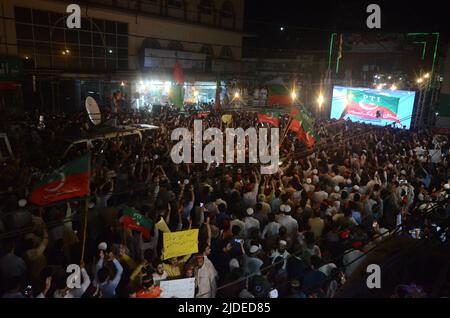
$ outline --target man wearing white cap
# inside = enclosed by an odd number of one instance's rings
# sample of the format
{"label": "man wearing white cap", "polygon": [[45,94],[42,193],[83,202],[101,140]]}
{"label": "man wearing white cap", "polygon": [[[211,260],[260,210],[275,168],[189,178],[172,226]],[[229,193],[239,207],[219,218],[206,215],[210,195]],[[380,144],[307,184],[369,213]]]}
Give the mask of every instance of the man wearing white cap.
{"label": "man wearing white cap", "polygon": [[304,185],[302,185],[305,191],[308,192],[314,191],[315,187],[316,186],[312,185],[312,179],[308,177],[303,184]]}
{"label": "man wearing white cap", "polygon": [[247,208],[246,213],[247,215],[244,220],[245,226],[245,232],[246,238],[249,238],[250,237],[251,229],[253,229],[255,228],[259,230],[260,228],[260,223],[257,219],[253,217],[254,213],[254,210],[251,208]]}
{"label": "man wearing white cap", "polygon": [[257,275],[261,275],[261,274],[260,270],[263,264],[263,261],[257,257],[257,253],[259,252],[260,248],[256,245],[252,245],[249,250],[249,255],[246,254],[243,245],[243,243],[241,243],[241,247],[244,258],[244,270],[245,274],[249,275],[253,274]]}
{"label": "man wearing white cap", "polygon": [[289,257],[290,253],[286,250],[287,242],[284,240],[280,240],[278,246],[277,250],[274,251],[271,256],[272,262],[272,264],[276,262],[278,260],[276,259],[280,257],[283,259],[284,259],[283,267],[281,268],[286,269],[286,259]]}
{"label": "man wearing white cap", "polygon": [[290,215],[291,211],[291,207],[287,204],[283,204],[280,206],[280,210],[283,214],[279,216],[278,221],[280,225],[285,227],[287,231],[287,233],[291,238],[295,238],[297,234],[298,230],[298,222]]}

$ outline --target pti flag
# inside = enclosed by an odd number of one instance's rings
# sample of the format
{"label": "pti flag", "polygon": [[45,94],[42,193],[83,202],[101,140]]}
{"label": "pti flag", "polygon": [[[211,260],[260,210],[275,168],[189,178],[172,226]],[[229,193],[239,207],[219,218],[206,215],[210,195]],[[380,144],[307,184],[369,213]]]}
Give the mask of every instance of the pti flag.
{"label": "pti flag", "polygon": [[142,233],[142,234],[145,239],[149,239],[151,230],[153,226],[152,220],[144,216],[137,211],[128,207],[123,209],[122,224],[123,222],[124,227],[133,230],[137,231]]}
{"label": "pti flag", "polygon": [[268,106],[279,105],[288,105],[292,104],[292,101],[290,91],[281,78],[277,78],[273,80],[266,83],[268,87]]}
{"label": "pti flag", "polygon": [[376,94],[363,91],[349,89],[347,92],[347,100],[346,113],[352,115],[367,119],[395,121],[400,124],[402,123],[397,117],[398,106],[400,98],[389,96]]}
{"label": "pti flag", "polygon": [[181,68],[178,61],[176,61],[174,70],[173,77],[175,84],[171,91],[170,98],[171,102],[179,109],[183,109],[184,99],[184,76]]}
{"label": "pti flag", "polygon": [[318,137],[314,130],[314,120],[308,112],[302,107],[304,106],[299,106],[294,109],[291,114],[291,118],[292,118],[291,122],[289,126],[289,130],[295,132],[298,139],[302,141],[310,149],[318,139]]}
{"label": "pti flag", "polygon": [[275,127],[279,127],[280,122],[279,113],[277,112],[269,113],[271,112],[265,112],[257,114],[258,121],[262,123],[268,123],[274,126]]}
{"label": "pti flag", "polygon": [[30,200],[33,204],[40,205],[47,205],[58,201],[77,197],[81,197],[89,194],[90,162],[90,153],[89,153],[61,167],[50,174],[44,175],[38,182],[31,194]]}

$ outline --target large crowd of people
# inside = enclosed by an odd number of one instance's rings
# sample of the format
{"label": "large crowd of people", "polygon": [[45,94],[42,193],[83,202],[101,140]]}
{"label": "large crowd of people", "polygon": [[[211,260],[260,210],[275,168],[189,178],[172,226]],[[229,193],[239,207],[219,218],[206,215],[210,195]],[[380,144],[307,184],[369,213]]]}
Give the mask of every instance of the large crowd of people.
{"label": "large crowd of people", "polygon": [[[425,231],[413,231],[430,205],[441,204],[445,212],[450,185],[448,142],[447,138],[437,138],[425,130],[420,132],[342,121],[317,121],[315,127],[321,136],[312,149],[308,149],[292,135],[287,136],[280,148],[281,166],[276,174],[261,175],[257,164],[176,164],[170,159],[171,133],[177,127],[192,127],[198,115],[165,108],[156,113],[136,113],[121,121],[128,123],[150,123],[160,127],[144,133],[142,140],[133,136],[112,138],[94,143],[86,148],[74,147],[63,157],[67,139],[87,136],[92,130],[84,113],[73,116],[46,117],[45,125],[38,126],[38,114],[28,114],[24,117],[2,117],[15,156],[1,158],[0,178],[0,294],[5,298],[40,298],[121,297],[160,298],[160,281],[195,277],[195,298],[229,297],[252,298],[333,298],[352,275],[357,275],[368,251],[395,235],[426,236],[433,230],[431,224],[425,224]],[[27,200],[33,188],[35,175],[51,171],[87,152],[91,151],[90,193],[85,234],[84,199],[74,199],[43,207],[32,206]],[[123,226],[123,208],[132,207],[156,223],[163,218],[171,232],[199,228],[198,253],[163,260],[162,232],[154,226],[149,237]],[[259,123],[255,112],[233,111],[231,126],[246,128],[267,125]],[[81,285],[73,289],[68,286],[66,268],[70,263],[81,266]],[[204,127],[226,128],[219,111],[213,111],[202,117]],[[393,297],[406,297],[403,289],[391,291]],[[289,114],[282,115],[280,131],[284,130]],[[81,261],[84,240],[85,255]]]}

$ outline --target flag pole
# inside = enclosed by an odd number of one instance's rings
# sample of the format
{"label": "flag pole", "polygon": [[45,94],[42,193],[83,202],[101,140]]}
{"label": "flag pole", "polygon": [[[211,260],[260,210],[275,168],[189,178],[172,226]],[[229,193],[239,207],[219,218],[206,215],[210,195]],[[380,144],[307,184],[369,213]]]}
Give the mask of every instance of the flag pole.
{"label": "flag pole", "polygon": [[286,138],[289,131],[289,128],[293,118],[292,114],[293,112],[294,105],[292,104],[291,106],[289,119],[287,124],[283,133],[283,136],[279,146],[281,147],[285,139]]}
{"label": "flag pole", "polygon": [[[81,259],[80,263],[84,261],[85,249],[87,233],[88,213],[90,197],[89,195],[90,193],[89,189],[90,181],[88,184],[88,194],[85,198],[84,217],[84,223],[82,248],[81,255]],[[91,152],[89,152],[88,155],[88,173],[90,179],[91,169]]]}
{"label": "flag pole", "polygon": [[84,217],[84,221],[83,238],[81,256],[81,261],[84,261],[85,249],[86,240],[87,232],[88,213],[89,203],[89,197],[88,195],[85,199]]}

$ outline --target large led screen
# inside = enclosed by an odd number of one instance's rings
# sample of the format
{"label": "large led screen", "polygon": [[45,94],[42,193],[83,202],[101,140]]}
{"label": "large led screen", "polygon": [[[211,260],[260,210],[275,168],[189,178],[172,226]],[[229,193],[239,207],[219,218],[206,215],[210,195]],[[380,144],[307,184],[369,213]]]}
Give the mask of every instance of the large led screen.
{"label": "large led screen", "polygon": [[414,105],[415,91],[391,90],[364,88],[358,88],[338,86],[334,86],[331,109],[331,119],[350,119],[350,121],[367,123],[377,125],[395,124],[396,127],[401,127],[410,128],[412,114]]}

